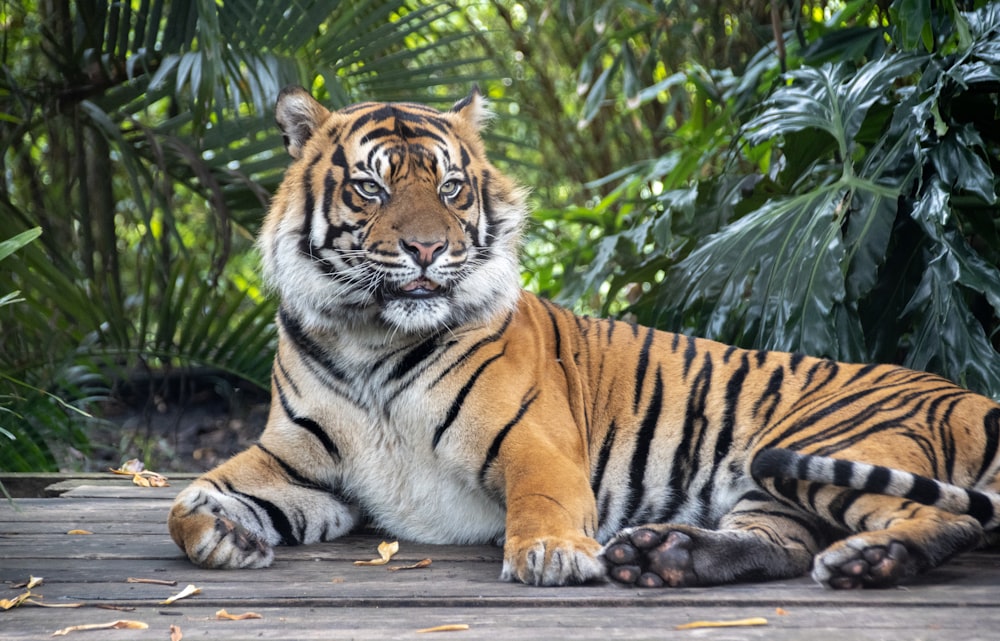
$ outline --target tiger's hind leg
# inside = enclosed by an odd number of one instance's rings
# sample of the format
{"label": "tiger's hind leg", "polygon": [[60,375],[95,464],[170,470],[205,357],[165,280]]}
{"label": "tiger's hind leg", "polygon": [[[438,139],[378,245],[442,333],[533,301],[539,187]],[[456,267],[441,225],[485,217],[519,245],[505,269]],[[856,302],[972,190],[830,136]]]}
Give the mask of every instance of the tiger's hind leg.
{"label": "tiger's hind leg", "polygon": [[609,577],[615,583],[642,587],[688,587],[796,577],[808,572],[813,555],[825,543],[818,521],[796,509],[778,502],[761,491],[747,493],[720,521],[718,530],[710,530],[681,524],[652,524],[624,530],[607,543],[601,552]]}
{"label": "tiger's hind leg", "polygon": [[958,553],[972,549],[982,544],[986,538],[981,524],[971,516],[954,514],[935,507],[927,506],[900,498],[829,487],[826,491],[840,494],[830,504],[831,518],[856,533],[831,545],[815,557],[812,575],[817,582],[829,588],[844,589],[863,587],[891,587],[908,578],[937,566]]}

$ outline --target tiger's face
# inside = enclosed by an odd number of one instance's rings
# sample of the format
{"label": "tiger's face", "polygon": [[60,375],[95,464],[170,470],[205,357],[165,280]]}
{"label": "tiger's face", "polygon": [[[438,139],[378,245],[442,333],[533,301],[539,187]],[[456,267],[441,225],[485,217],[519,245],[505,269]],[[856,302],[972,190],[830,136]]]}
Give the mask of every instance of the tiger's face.
{"label": "tiger's face", "polygon": [[283,305],[312,327],[365,328],[407,335],[436,332],[488,319],[515,306],[520,291],[517,252],[521,225],[525,217],[524,194],[486,160],[479,129],[489,114],[477,90],[447,113],[410,103],[365,103],[335,112],[329,112],[300,87],[284,89],[276,104],[276,117],[293,162],[275,196],[260,236],[266,278],[281,296]]}

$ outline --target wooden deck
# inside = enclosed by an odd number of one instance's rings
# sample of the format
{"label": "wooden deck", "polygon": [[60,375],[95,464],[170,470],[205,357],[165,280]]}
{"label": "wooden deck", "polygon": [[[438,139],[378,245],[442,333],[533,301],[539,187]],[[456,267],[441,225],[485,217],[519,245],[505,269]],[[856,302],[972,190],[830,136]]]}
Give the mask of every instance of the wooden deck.
{"label": "wooden deck", "polygon": [[[431,558],[430,567],[392,572],[383,567],[356,567],[352,561],[375,558],[379,536],[353,535],[332,543],[278,550],[274,565],[267,570],[219,571],[197,569],[184,560],[168,536],[165,522],[170,502],[183,480],[163,489],[141,489],[124,480],[108,481],[85,480],[64,484],[71,489],[56,498],[0,500],[0,599],[12,599],[25,591],[12,585],[42,576],[45,583],[31,590],[45,604],[84,604],[77,608],[46,608],[28,604],[0,612],[0,640],[39,640],[69,626],[126,620],[143,621],[149,629],[70,632],[70,639],[170,639],[170,626],[177,626],[185,639],[416,639],[439,638],[500,641],[523,639],[756,639],[949,640],[1000,639],[1000,553],[971,553],[903,588],[878,591],[829,592],[807,579],[716,588],[648,591],[604,585],[567,588],[536,588],[499,582],[500,550],[488,547],[433,546],[402,543],[390,567]],[[674,626],[697,621],[729,621],[754,617],[767,619],[763,626],[677,630]],[[201,593],[165,606],[161,602],[192,583]],[[232,614],[258,612],[260,619],[222,620],[215,616],[221,608]],[[419,630],[450,624],[468,625],[462,631],[423,633]],[[127,582],[128,577],[176,581],[175,586]],[[93,534],[67,535],[76,528]]]}

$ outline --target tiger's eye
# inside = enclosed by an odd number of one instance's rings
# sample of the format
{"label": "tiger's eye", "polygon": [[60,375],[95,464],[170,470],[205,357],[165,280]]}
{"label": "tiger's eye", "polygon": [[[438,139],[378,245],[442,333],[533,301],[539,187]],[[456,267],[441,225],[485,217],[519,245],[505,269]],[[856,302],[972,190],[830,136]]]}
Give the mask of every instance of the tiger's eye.
{"label": "tiger's eye", "polygon": [[462,184],[459,180],[446,180],[441,186],[439,190],[440,194],[445,197],[451,197],[456,195],[460,191]]}
{"label": "tiger's eye", "polygon": [[381,186],[378,182],[371,180],[362,180],[356,182],[355,185],[363,195],[374,196],[380,194],[382,190]]}

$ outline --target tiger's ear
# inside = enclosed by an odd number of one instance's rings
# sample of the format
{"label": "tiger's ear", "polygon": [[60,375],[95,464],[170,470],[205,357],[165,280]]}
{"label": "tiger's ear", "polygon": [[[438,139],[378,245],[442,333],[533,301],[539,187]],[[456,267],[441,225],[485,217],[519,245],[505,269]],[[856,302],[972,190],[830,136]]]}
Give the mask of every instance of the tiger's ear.
{"label": "tiger's ear", "polygon": [[281,91],[277,99],[275,109],[275,119],[282,132],[284,145],[289,154],[296,159],[300,158],[302,149],[313,133],[329,116],[330,112],[317,101],[303,88],[299,86],[288,86]]}
{"label": "tiger's ear", "polygon": [[450,111],[457,114],[468,122],[478,131],[493,118],[493,113],[488,106],[488,102],[477,85],[474,85],[469,95],[454,104]]}

